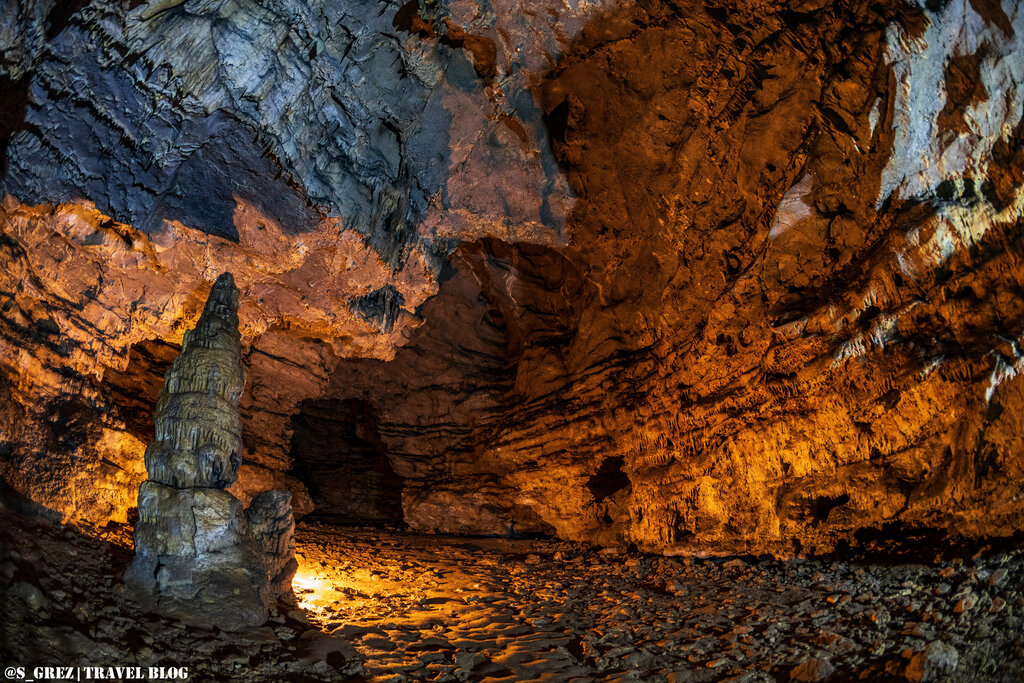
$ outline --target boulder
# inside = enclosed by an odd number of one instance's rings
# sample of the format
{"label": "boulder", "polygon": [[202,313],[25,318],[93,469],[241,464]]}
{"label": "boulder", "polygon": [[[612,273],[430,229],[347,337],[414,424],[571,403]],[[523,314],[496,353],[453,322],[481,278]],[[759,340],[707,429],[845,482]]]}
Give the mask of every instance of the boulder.
{"label": "boulder", "polygon": [[269,581],[269,590],[274,597],[290,592],[292,579],[297,569],[297,562],[295,558],[295,537],[294,532],[295,522],[291,504],[292,494],[285,490],[269,490],[256,495],[246,513],[250,532],[263,559]]}
{"label": "boulder", "polygon": [[144,603],[168,613],[193,616],[209,621],[225,630],[236,630],[265,623],[270,595],[261,549],[251,534],[240,502],[226,491],[209,488],[179,489],[148,480],[141,485],[139,495],[139,517],[135,531],[136,554],[128,577]]}

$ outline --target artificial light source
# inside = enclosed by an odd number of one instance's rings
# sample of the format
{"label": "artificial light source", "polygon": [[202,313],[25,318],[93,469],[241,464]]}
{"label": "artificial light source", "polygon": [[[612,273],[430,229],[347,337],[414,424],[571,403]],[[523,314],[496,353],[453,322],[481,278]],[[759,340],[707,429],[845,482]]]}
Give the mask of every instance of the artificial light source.
{"label": "artificial light source", "polygon": [[324,611],[326,605],[337,600],[335,590],[327,574],[319,571],[310,565],[300,563],[292,582],[294,594],[300,607],[308,611],[319,614]]}

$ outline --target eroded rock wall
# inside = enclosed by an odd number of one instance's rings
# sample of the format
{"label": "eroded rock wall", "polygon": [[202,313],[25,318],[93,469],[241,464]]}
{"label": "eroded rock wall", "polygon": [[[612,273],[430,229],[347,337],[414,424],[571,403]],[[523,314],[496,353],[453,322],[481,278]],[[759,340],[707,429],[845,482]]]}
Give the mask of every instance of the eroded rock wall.
{"label": "eroded rock wall", "polygon": [[[250,7],[231,2],[143,3],[112,1],[51,4],[26,0],[4,6],[1,85],[5,105],[0,127],[5,261],[3,359],[12,418],[0,439],[10,453],[3,475],[34,497],[79,520],[125,519],[131,504],[128,495],[98,506],[65,491],[68,481],[140,482],[140,419],[105,398],[113,394],[133,409],[145,402],[123,390],[125,373],[159,378],[162,369],[148,367],[147,348],[180,342],[181,333],[195,322],[207,282],[224,269],[234,272],[243,293],[242,334],[250,380],[242,405],[249,457],[237,490],[246,499],[272,483],[292,486],[298,510],[308,511],[309,499],[294,480],[287,480],[292,417],[302,400],[319,396],[336,357],[390,357],[407,329],[419,323],[413,311],[436,290],[434,276],[461,229],[429,215],[457,215],[468,225],[499,226],[504,236],[559,240],[564,226],[568,186],[553,167],[535,106],[530,132],[509,138],[509,117],[498,119],[489,84],[494,75],[459,40],[422,39],[413,8],[392,4],[279,2]],[[61,422],[79,422],[90,430],[74,439],[56,438],[46,416],[61,411]],[[98,458],[103,428],[114,434],[101,443],[123,442],[114,456]],[[470,192],[485,172],[495,177],[487,194]],[[549,25],[532,42],[556,40]],[[117,475],[99,470],[98,462],[109,462]]]}
{"label": "eroded rock wall", "polygon": [[[111,490],[139,475],[140,431],[117,405],[143,405],[125,386],[147,387],[162,344],[175,344],[194,321],[211,272],[234,270],[247,303],[239,314],[250,383],[242,403],[251,496],[294,472],[307,480],[321,506],[341,506],[329,483],[349,470],[329,465],[353,448],[311,447],[302,406],[325,406],[341,432],[367,436],[402,483],[402,517],[414,527],[489,533],[541,532],[667,550],[826,550],[863,527],[931,525],[970,535],[1002,535],[1021,529],[1020,256],[1024,18],[1015,2],[869,3],[856,1],[548,4],[454,2],[364,5],[277,0],[257,7],[191,0],[135,7],[95,1],[62,19],[38,9],[18,15],[26,37],[6,73],[25,115],[7,126],[3,252],[3,376],[10,390],[3,476],[72,517],[125,514],[123,501],[99,510],[69,501],[59,488],[69,481],[104,481]],[[44,418],[52,413],[74,428],[57,437]],[[120,453],[100,457],[102,442]]]}
{"label": "eroded rock wall", "polygon": [[553,528],[560,536],[713,552],[829,550],[861,528],[929,525],[968,535],[1008,535],[1020,529],[1020,448],[1014,433],[1020,304],[1021,131],[1019,14],[1012,6],[868,7],[843,2],[781,12],[766,5],[744,20],[732,8],[678,9],[666,4],[624,8],[595,20],[537,88],[555,150],[577,196],[571,245],[548,250],[483,242],[463,246],[452,261],[457,273],[423,309],[426,323],[389,364],[343,362],[335,372],[331,389],[339,396],[380,395],[378,428],[406,482],[405,519],[419,528],[497,533]]}

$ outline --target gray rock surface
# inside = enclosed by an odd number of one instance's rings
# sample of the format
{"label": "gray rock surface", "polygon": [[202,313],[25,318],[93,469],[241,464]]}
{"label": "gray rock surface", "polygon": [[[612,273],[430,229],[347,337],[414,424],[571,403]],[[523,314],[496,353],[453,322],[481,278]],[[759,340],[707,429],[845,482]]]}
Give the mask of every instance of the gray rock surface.
{"label": "gray rock surface", "polygon": [[183,615],[201,622],[206,620],[225,630],[237,630],[262,624],[267,620],[267,605],[270,600],[266,567],[261,553],[250,533],[240,502],[228,492],[210,488],[178,489],[147,480],[139,490],[139,516],[135,531],[135,556],[130,575],[144,602],[168,613]]}
{"label": "gray rock surface", "polygon": [[192,620],[207,620],[225,630],[238,630],[263,624],[274,601],[289,590],[294,569],[294,520],[288,491],[269,491],[254,496],[247,514],[236,497],[223,489],[235,481],[241,461],[241,425],[237,405],[246,378],[241,356],[237,310],[240,296],[230,273],[224,273],[215,281],[197,325],[184,335],[182,351],[169,370],[157,406],[155,438],[145,455],[149,479],[140,486],[138,500],[139,517],[135,527],[135,558],[128,575],[143,601],[169,613],[179,613]]}
{"label": "gray rock surface", "polygon": [[[391,24],[391,13],[367,11],[361,3],[314,3],[286,0],[255,4],[221,0],[147,4],[126,12],[119,2],[91,2],[52,41],[36,65],[25,129],[11,141],[5,189],[32,203],[89,198],[106,214],[150,232],[162,230],[162,220],[177,220],[210,233],[238,240],[231,214],[237,198],[254,202],[272,218],[299,234],[315,221],[318,205],[344,216],[346,225],[371,234],[383,252],[400,261],[444,169],[448,118],[434,89],[442,75],[437,59],[423,59],[404,45]],[[21,41],[23,53],[35,44],[30,37]]]}
{"label": "gray rock surface", "polygon": [[295,556],[294,517],[291,504],[291,493],[284,490],[271,490],[257,494],[252,500],[245,514],[249,530],[263,556],[269,583],[269,589],[272,595],[283,595],[291,591],[293,577],[297,568]]}
{"label": "gray rock surface", "polygon": [[914,654],[911,658],[904,673],[906,679],[912,683],[927,683],[947,678],[956,671],[959,661],[959,654],[956,648],[946,643],[939,641],[934,641],[921,651]]}

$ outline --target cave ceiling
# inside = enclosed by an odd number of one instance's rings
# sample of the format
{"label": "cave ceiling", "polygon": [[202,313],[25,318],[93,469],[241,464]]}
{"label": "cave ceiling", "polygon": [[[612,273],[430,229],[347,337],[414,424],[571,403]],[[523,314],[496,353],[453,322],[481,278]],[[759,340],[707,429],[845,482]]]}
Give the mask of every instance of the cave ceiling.
{"label": "cave ceiling", "polygon": [[1024,189],[1024,9],[1011,0],[886,1],[550,2],[443,0],[412,2],[16,0],[0,7],[0,313],[0,473],[15,488],[69,519],[97,525],[130,517],[160,381],[218,274],[230,270],[241,292],[239,319],[248,379],[241,403],[246,455],[235,491],[244,501],[275,485],[292,489],[296,512],[403,521],[415,529],[484,534],[534,533],[665,551],[826,552],[866,529],[925,526],[973,537],[1012,535],[1024,522],[1024,351]]}

